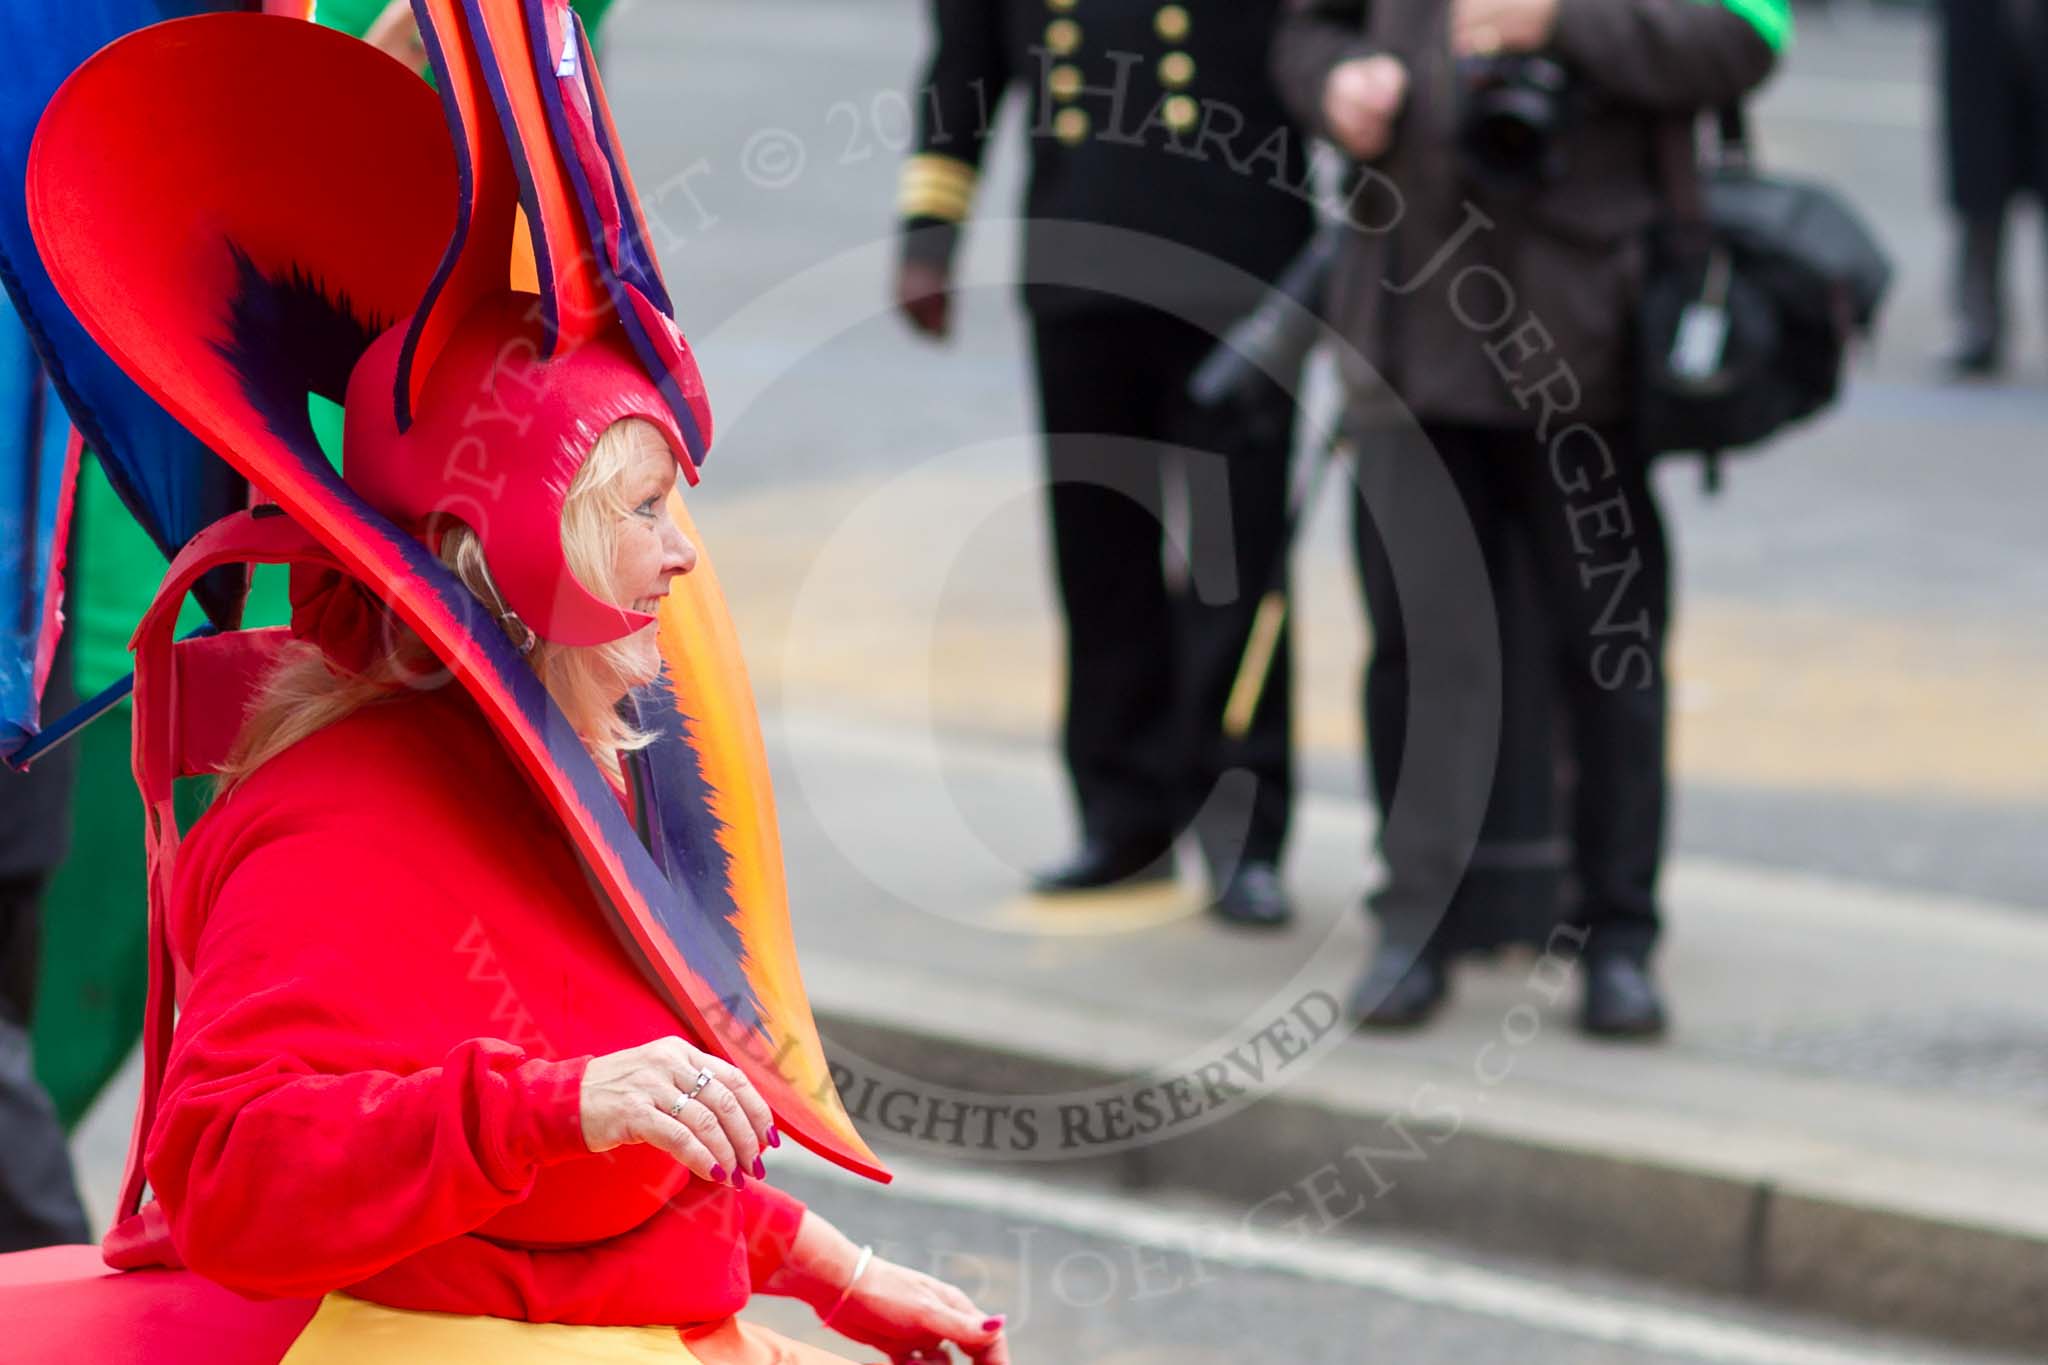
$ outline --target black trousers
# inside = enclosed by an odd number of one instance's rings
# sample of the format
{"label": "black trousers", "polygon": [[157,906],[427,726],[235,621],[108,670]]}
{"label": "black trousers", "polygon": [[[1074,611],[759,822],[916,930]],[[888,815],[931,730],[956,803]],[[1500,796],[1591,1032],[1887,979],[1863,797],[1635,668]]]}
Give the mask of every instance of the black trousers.
{"label": "black trousers", "polygon": [[2048,7],[2039,0],[1940,0],[1939,57],[1945,160],[1950,202],[1964,221],[2002,218],[2016,195],[2048,196]]}
{"label": "black trousers", "polygon": [[[1192,827],[1219,881],[1245,859],[1277,860],[1286,834],[1291,795],[1289,650],[1283,636],[1264,694],[1245,736],[1226,739],[1221,720],[1261,596],[1271,583],[1283,549],[1294,413],[1291,395],[1267,381],[1227,418],[1201,415],[1186,398],[1186,382],[1215,342],[1210,332],[1170,316],[1133,306],[1035,322],[1034,349],[1048,467],[1048,494],[1058,586],[1068,634],[1063,749],[1085,837],[1119,845],[1161,843]],[[1170,477],[1186,489],[1186,544],[1166,545],[1165,490]]]}
{"label": "black trousers", "polygon": [[[1430,450],[1400,439],[1362,444],[1356,547],[1376,644],[1363,693],[1367,733],[1383,812],[1414,793],[1437,809],[1408,812],[1395,841],[1382,840],[1389,879],[1373,900],[1388,942],[1417,951],[1450,952],[1512,934],[1478,921],[1490,914],[1532,914],[1530,898],[1547,895],[1545,843],[1567,837],[1570,896],[1564,918],[1586,930],[1585,952],[1648,957],[1660,928],[1656,893],[1667,788],[1665,647],[1671,574],[1662,521],[1648,482],[1648,464],[1620,432],[1586,433],[1547,451],[1532,432],[1431,425],[1422,434]],[[1456,842],[1476,829],[1481,854],[1492,846],[1512,868],[1517,844],[1526,851],[1521,887],[1474,896],[1474,847]],[[1483,580],[1444,571],[1428,559],[1428,548],[1469,535],[1483,563]],[[1434,675],[1419,685],[1410,668],[1410,637],[1424,629],[1452,637]],[[1405,753],[1404,736],[1416,685],[1431,687],[1432,722],[1422,739],[1437,752]],[[1554,820],[1550,801],[1561,771],[1571,780],[1568,822]],[[1431,766],[1426,781],[1403,783],[1414,761]],[[1425,547],[1405,562],[1388,545]],[[1469,734],[1495,737],[1491,746],[1461,742]]]}
{"label": "black trousers", "polygon": [[[1552,675],[1553,631],[1536,584],[1532,550],[1521,527],[1504,523],[1483,568],[1499,625],[1495,642],[1501,679],[1499,721],[1492,780],[1475,844],[1437,921],[1421,908],[1408,913],[1421,925],[1435,922],[1427,946],[1442,957],[1489,952],[1510,944],[1545,945],[1561,919],[1568,853],[1562,808],[1564,777],[1557,681]],[[1388,549],[1361,501],[1353,520],[1354,548],[1375,630],[1363,693],[1368,780],[1384,824],[1399,791],[1413,669]],[[1403,868],[1408,883],[1415,881],[1415,868]],[[1438,817],[1438,831],[1455,822]]]}
{"label": "black trousers", "polygon": [[0,1252],[91,1240],[76,1190],[63,1128],[48,1097],[34,1075],[29,1043],[39,938],[38,902],[44,879],[34,876],[0,879]]}

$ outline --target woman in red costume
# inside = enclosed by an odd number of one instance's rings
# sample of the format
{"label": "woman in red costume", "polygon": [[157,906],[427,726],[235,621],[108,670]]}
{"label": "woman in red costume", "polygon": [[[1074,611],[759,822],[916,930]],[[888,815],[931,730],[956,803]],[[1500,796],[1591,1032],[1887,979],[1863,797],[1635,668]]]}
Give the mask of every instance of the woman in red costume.
{"label": "woman in red costume", "polygon": [[[595,916],[578,860],[463,688],[419,685],[440,668],[407,630],[360,671],[336,665],[385,632],[375,613],[342,581],[302,601],[297,630],[317,637],[285,648],[223,770],[226,786],[181,847],[169,909],[170,948],[192,970],[146,1155],[146,1171],[185,1265],[248,1295],[329,1297],[306,1329],[313,1341],[383,1341],[418,1325],[402,1309],[547,1323],[673,1325],[700,1359],[781,1359],[733,1317],[755,1291],[809,1301],[832,1327],[895,1355],[954,1340],[980,1360],[1003,1361],[1000,1326],[956,1289],[868,1254],[764,1179],[763,1154],[781,1142],[767,1105],[739,1069],[676,1035],[674,1017]],[[618,604],[651,611],[698,556],[666,511],[678,464],[658,426],[633,417],[607,427],[569,486],[562,508],[563,557],[581,582]],[[619,700],[661,674],[653,622],[614,643],[579,647],[537,642],[530,661],[594,758],[627,799],[620,757],[646,740],[620,719]],[[441,538],[438,554],[521,641],[474,534],[457,525]]]}
{"label": "woman in red costume", "polygon": [[[441,97],[370,48],[294,19],[224,14],[159,24],[113,43],[81,67],[48,105],[30,166],[30,218],[52,279],[87,330],[151,396],[247,476],[264,499],[191,540],[137,636],[136,770],[150,818],[153,979],[137,1140],[115,1227],[101,1249],[60,1248],[0,1258],[0,1312],[19,1360],[697,1360],[707,1365],[834,1360],[736,1318],[754,1292],[799,1297],[833,1329],[900,1362],[967,1356],[1006,1365],[1002,1325],[953,1287],[871,1255],[765,1179],[785,1135],[854,1170],[884,1179],[831,1088],[793,957],[764,758],[729,621],[675,485],[695,481],[711,432],[700,379],[676,329],[584,40],[564,0],[418,0]],[[247,560],[293,564],[292,627],[171,643],[176,605],[201,576]],[[212,808],[181,836],[169,800],[173,777],[214,775]]]}

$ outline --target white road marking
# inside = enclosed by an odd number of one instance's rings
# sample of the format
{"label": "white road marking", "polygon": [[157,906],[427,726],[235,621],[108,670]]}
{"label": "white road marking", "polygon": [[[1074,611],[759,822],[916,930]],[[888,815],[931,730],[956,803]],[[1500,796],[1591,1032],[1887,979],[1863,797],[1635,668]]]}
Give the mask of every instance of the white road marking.
{"label": "white road marking", "polygon": [[[1239,1227],[1201,1214],[1158,1208],[1115,1194],[1065,1189],[999,1173],[948,1169],[892,1156],[888,1159],[898,1178],[892,1189],[912,1198],[1011,1217],[1072,1232],[1188,1254],[1209,1266],[1277,1272],[1379,1292],[1414,1302],[1480,1315],[1620,1347],[1682,1355],[1719,1365],[1933,1365],[1937,1357],[1845,1348],[1716,1320],[1704,1314],[1590,1293],[1413,1250],[1350,1243],[1333,1237],[1293,1237]],[[867,1182],[820,1161],[805,1160],[804,1171],[838,1183],[867,1186]]]}

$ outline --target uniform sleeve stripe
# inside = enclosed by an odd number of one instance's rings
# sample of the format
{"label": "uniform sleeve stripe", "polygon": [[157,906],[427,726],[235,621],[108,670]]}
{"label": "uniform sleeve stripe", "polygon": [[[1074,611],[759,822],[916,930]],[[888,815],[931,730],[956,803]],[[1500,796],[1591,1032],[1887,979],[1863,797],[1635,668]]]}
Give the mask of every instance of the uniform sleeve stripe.
{"label": "uniform sleeve stripe", "polygon": [[918,154],[905,163],[899,183],[898,210],[902,217],[930,217],[959,221],[967,218],[978,177],[975,167],[957,159],[934,154]]}

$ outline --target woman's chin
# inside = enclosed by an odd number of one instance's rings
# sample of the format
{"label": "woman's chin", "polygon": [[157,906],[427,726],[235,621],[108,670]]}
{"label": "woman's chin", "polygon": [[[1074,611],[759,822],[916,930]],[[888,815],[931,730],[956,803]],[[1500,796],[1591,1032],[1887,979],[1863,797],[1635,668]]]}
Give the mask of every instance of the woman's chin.
{"label": "woman's chin", "polygon": [[654,626],[650,626],[628,639],[630,649],[621,661],[623,690],[630,691],[649,685],[660,679],[664,666]]}

